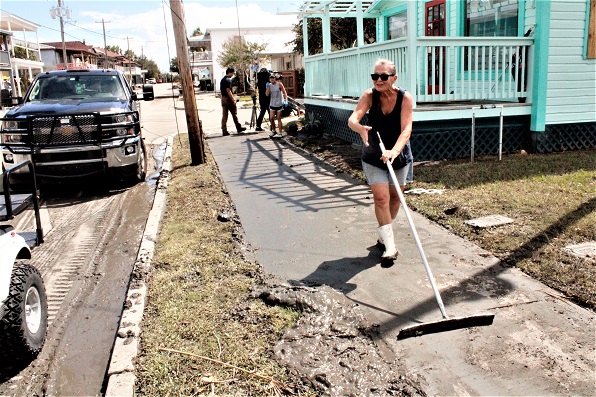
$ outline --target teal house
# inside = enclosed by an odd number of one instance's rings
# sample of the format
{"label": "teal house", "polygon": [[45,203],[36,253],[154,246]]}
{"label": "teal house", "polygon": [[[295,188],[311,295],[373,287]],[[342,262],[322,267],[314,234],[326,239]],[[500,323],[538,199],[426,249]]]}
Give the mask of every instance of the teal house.
{"label": "teal house", "polygon": [[[370,75],[377,58],[388,58],[396,64],[399,85],[412,93],[414,100],[412,147],[417,161],[465,157],[475,155],[517,152],[522,149],[542,153],[596,148],[596,0],[361,0],[339,1],[307,1],[300,7],[303,25],[305,76],[304,101],[308,112],[323,123],[327,133],[358,144],[361,138],[347,127],[347,120],[364,90],[372,86]],[[337,49],[331,28],[334,18],[354,18],[357,38],[349,48]],[[314,54],[308,49],[309,33],[322,35],[322,51]],[[307,27],[309,18],[320,18],[321,31],[311,33]],[[373,34],[365,33],[372,26]]]}

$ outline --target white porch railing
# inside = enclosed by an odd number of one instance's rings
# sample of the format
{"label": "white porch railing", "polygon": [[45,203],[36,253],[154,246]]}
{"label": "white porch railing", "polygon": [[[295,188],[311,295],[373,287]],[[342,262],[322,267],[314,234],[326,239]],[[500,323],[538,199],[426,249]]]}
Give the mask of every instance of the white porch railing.
{"label": "white porch railing", "polygon": [[36,52],[40,50],[40,47],[38,43],[23,40],[19,39],[13,37],[11,40],[12,45],[19,47],[25,48],[27,49],[36,51]]}
{"label": "white porch railing", "polygon": [[[425,37],[416,39],[414,49],[410,48],[406,39],[399,39],[335,52],[328,54],[320,54],[305,58],[305,96],[339,97],[358,98],[365,89],[372,86],[370,75],[373,71],[373,65],[378,58],[386,58],[395,62],[398,76],[398,84],[409,90],[415,97],[415,102],[425,102],[470,100],[516,101],[520,98],[531,96],[529,89],[532,80],[533,38],[479,38]],[[408,70],[408,56],[415,56],[415,71]]]}
{"label": "white porch railing", "polygon": [[198,52],[189,52],[189,58],[191,62],[210,61],[213,59],[213,53],[210,51],[202,51]]}

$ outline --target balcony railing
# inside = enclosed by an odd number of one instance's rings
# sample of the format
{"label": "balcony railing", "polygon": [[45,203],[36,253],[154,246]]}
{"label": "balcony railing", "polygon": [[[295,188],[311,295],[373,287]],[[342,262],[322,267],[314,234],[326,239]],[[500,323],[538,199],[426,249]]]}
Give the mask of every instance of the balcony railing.
{"label": "balcony railing", "polygon": [[18,46],[20,47],[27,48],[30,50],[38,51],[40,48],[39,44],[34,42],[19,39],[12,37],[11,41],[14,46]]}
{"label": "balcony railing", "polygon": [[210,51],[204,51],[202,52],[190,52],[189,55],[189,60],[192,62],[196,62],[211,61],[213,53]]}
{"label": "balcony railing", "polygon": [[409,48],[407,39],[399,39],[335,52],[328,54],[320,54],[305,58],[305,96],[341,97],[358,98],[365,89],[372,86],[370,78],[375,61],[379,58],[387,58],[395,63],[399,78],[397,83],[415,94],[416,102],[424,102],[466,100],[516,101],[520,98],[531,96],[529,89],[532,78],[533,50],[533,38],[482,38],[424,37],[416,39],[414,45]]}

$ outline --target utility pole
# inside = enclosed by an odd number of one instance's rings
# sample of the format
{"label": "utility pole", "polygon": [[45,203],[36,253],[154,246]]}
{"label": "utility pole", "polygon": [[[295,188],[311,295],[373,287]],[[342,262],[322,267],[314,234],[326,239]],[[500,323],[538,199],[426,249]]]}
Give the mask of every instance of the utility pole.
{"label": "utility pole", "polygon": [[105,27],[105,23],[109,23],[112,21],[104,21],[103,17],[101,21],[102,22],[96,21],[96,23],[102,23],[103,27],[104,47],[105,63],[104,68],[109,68],[109,64],[107,50],[106,34]]}
{"label": "utility pole", "polygon": [[143,73],[143,70],[145,70],[145,64],[144,51],[144,47],[142,44],[141,49],[141,60],[142,64],[141,66],[142,72],[141,70],[142,78],[142,83],[144,84],[146,81],[146,73],[147,72]]}
{"label": "utility pole", "polygon": [[185,109],[191,156],[191,165],[195,165],[204,164],[206,161],[203,136],[198,115],[196,102],[188,56],[187,37],[185,27],[185,20],[181,0],[170,0],[170,6],[176,44],[178,64]]}
{"label": "utility pole", "polygon": [[[65,69],[68,69],[68,64],[64,34],[64,22],[63,17],[62,0],[58,0],[58,9],[52,7],[50,11],[52,18],[55,19],[57,14],[59,18],[61,35],[62,45],[63,60]],[[66,15],[70,20],[70,9],[66,8]]]}
{"label": "utility pole", "polygon": [[[132,76],[132,70],[131,63],[131,59],[128,59],[129,74],[129,78],[131,86],[133,85]],[[130,51],[129,38],[131,38],[127,36],[126,38],[127,40],[127,56],[130,57]]]}

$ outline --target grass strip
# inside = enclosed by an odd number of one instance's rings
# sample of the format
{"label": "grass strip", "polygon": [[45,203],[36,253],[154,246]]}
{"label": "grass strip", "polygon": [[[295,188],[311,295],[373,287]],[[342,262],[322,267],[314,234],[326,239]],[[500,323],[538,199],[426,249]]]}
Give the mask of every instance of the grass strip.
{"label": "grass strip", "polygon": [[[283,331],[296,323],[300,313],[296,310],[268,305],[250,297],[251,286],[262,281],[262,271],[259,265],[249,261],[240,253],[239,224],[236,217],[219,216],[226,213],[235,214],[233,206],[219,179],[217,168],[207,147],[207,163],[197,166],[190,166],[191,161],[187,135],[181,135],[181,141],[174,139],[173,168],[169,181],[167,209],[163,220],[152,271],[148,277],[148,300],[142,326],[141,349],[136,367],[136,394],[146,396],[193,395],[243,396],[266,396],[279,394],[278,386],[282,384],[297,394],[311,395],[307,388],[293,379],[272,357],[270,350]],[[209,360],[198,361],[188,355],[210,357],[230,365],[224,366]],[[260,377],[236,376],[243,372],[240,368],[264,375]],[[172,354],[163,350],[164,346],[187,354]]]}

